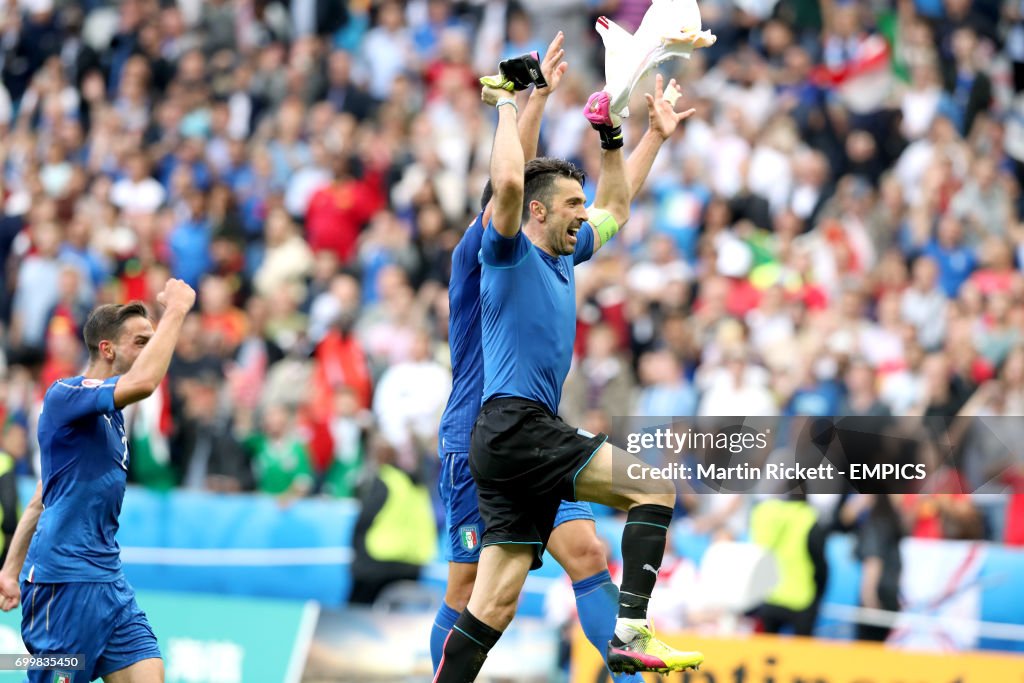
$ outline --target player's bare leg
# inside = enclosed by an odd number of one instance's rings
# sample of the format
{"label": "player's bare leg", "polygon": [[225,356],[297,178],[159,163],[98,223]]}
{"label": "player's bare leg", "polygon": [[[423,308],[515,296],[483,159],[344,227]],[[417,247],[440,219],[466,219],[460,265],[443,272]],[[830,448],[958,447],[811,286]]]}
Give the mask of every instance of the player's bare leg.
{"label": "player's bare leg", "polygon": [[562,523],[552,531],[547,548],[551,555],[563,568],[574,583],[608,569],[607,558],[604,545],[597,535],[595,523],[591,520],[577,519]]}
{"label": "player's bare leg", "polygon": [[103,676],[103,682],[108,683],[164,683],[164,667],[163,660],[159,658],[148,658],[135,663],[125,668]]}
{"label": "player's bare leg", "polygon": [[[574,583],[608,568],[605,548],[596,532],[596,527],[593,521],[580,519],[566,522],[556,527],[552,532],[547,549]],[[467,607],[473,591],[478,569],[478,563],[465,563],[449,562],[448,579],[444,599],[445,603],[453,609],[460,612]]]}
{"label": "player's bare leg", "polygon": [[445,594],[444,601],[449,607],[458,612],[463,611],[467,606],[474,588],[474,583],[477,575],[478,563],[449,562],[448,577]]}
{"label": "player's bare leg", "polygon": [[[597,533],[595,522],[591,519],[574,519],[562,523],[553,530],[547,548],[552,557],[562,566],[571,580],[576,602],[579,623],[588,639],[599,651],[604,660],[607,656],[607,645],[614,631],[619,593],[608,572],[607,555],[607,546]],[[617,683],[642,683],[642,677],[621,675],[612,676]]]}
{"label": "player's bare leg", "polygon": [[614,638],[609,645],[607,661],[612,672],[658,671],[665,672],[695,668],[704,661],[702,653],[678,651],[656,639],[647,619],[647,606],[657,578],[666,544],[668,527],[675,502],[675,489],[671,482],[639,476],[650,470],[642,461],[605,443],[576,475],[575,486],[577,499],[605,504],[628,512],[622,539],[623,573],[620,589],[619,612]]}
{"label": "player's bare leg", "polygon": [[531,544],[496,544],[482,548],[476,580],[468,606],[459,617],[445,642],[444,653],[434,679],[435,683],[467,683],[475,679],[489,651],[514,617],[519,596],[534,558],[535,546]]}
{"label": "player's bare leg", "polygon": [[483,547],[476,580],[467,608],[478,619],[492,628],[499,631],[505,630],[514,617],[519,597],[532,563],[535,550],[535,545],[507,544],[498,544]]}

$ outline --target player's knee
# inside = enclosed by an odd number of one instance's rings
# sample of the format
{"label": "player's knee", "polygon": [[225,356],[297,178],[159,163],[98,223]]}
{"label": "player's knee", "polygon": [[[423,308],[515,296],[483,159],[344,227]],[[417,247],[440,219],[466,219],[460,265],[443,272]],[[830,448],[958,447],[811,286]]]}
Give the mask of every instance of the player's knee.
{"label": "player's knee", "polygon": [[653,479],[645,482],[646,485],[644,490],[631,496],[633,505],[658,505],[668,507],[674,507],[676,499],[676,491],[672,481],[661,479]]}
{"label": "player's knee", "polygon": [[466,573],[450,577],[446,589],[444,601],[449,607],[458,612],[462,612],[467,606],[471,597],[475,578],[475,571],[472,574]]}
{"label": "player's knee", "polygon": [[576,582],[595,575],[607,569],[607,559],[605,545],[597,535],[594,533],[577,537],[574,541],[571,550],[571,555],[565,568],[567,573],[572,581]]}
{"label": "player's knee", "polygon": [[501,630],[504,630],[513,619],[518,606],[519,593],[506,592],[495,600],[496,621],[501,624]]}
{"label": "player's knee", "polygon": [[514,617],[518,603],[518,594],[511,591],[497,591],[485,601],[471,601],[470,610],[474,617],[495,629],[503,632],[511,622]]}

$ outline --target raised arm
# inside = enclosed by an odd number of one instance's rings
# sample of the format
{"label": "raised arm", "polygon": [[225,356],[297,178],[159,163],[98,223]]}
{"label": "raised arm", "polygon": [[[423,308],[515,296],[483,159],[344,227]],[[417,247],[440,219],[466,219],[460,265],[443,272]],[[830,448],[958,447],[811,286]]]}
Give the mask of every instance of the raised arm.
{"label": "raised arm", "polygon": [[630,206],[633,193],[626,170],[625,159],[622,149],[602,150],[601,169],[595,196],[594,206],[608,212],[614,219],[619,226],[624,225],[629,217]]}
{"label": "raised arm", "polygon": [[166,308],[155,332],[128,371],[118,379],[114,392],[114,403],[119,409],[131,403],[144,399],[157,390],[166,373],[180,334],[181,327],[187,314],[191,309],[196,297],[194,290],[182,280],[172,279],[166,283],[165,288],[158,296],[158,301]]}
{"label": "raised arm", "polygon": [[679,123],[693,115],[696,110],[692,108],[678,114],[674,109],[679,93],[675,79],[670,81],[667,89],[663,89],[663,77],[659,73],[656,77],[654,95],[645,94],[649,116],[649,127],[627,160],[627,174],[632,192],[631,200],[637,196],[645,182],[656,157],[663,143],[671,137]]}
{"label": "raised arm", "polygon": [[[639,193],[663,143],[673,134],[678,124],[696,112],[692,108],[680,113],[675,112],[674,106],[680,95],[674,79],[670,81],[667,91],[663,86],[663,78],[659,73],[656,78],[654,95],[646,94],[649,117],[649,127],[625,163],[624,175],[629,192],[625,214],[628,219],[628,207]],[[619,221],[616,213],[609,208],[608,201],[602,194],[602,184],[615,178],[619,170],[613,167],[613,173],[609,178],[607,166],[602,165],[602,172],[593,207],[590,211],[594,224],[602,220],[607,220],[601,208],[608,212],[616,224],[608,223],[604,229],[595,225],[595,251],[609,239],[625,221]]]}
{"label": "raised arm", "polygon": [[632,194],[626,172],[626,167],[622,149],[623,141],[621,126],[621,118],[610,110],[610,100],[607,92],[599,91],[589,98],[584,115],[599,134],[602,150],[601,168],[593,207],[588,212],[594,233],[594,251],[611,237],[629,218],[630,201]]}
{"label": "raised arm", "polygon": [[561,61],[565,53],[563,48],[564,38],[563,32],[559,31],[548,47],[541,65],[541,71],[548,85],[544,88],[534,88],[530,95],[519,119],[518,127],[525,160],[529,161],[537,156],[539,137],[543,112],[549,97],[557,88],[568,67],[567,63]]}
{"label": "raised arm", "polygon": [[[541,71],[548,85],[543,88],[533,88],[518,119],[519,138],[522,144],[524,161],[528,161],[536,157],[538,148],[540,130],[544,109],[550,96],[557,88],[568,67],[568,63],[560,61],[564,56],[564,35],[560,30],[549,45],[544,58],[540,65]],[[483,224],[485,228],[492,216],[493,200],[484,207]]]}
{"label": "raised arm", "polygon": [[498,233],[507,238],[513,237],[520,231],[523,206],[525,160],[517,126],[517,107],[512,95],[504,90],[483,86],[481,97],[484,102],[498,109],[498,122],[490,165],[490,174],[493,191],[491,222]]}
{"label": "raised arm", "polygon": [[40,481],[32,498],[26,507],[11,539],[6,558],[0,573],[0,611],[9,611],[17,607],[20,601],[20,588],[18,579],[41,513],[43,508],[42,501],[42,482]]}

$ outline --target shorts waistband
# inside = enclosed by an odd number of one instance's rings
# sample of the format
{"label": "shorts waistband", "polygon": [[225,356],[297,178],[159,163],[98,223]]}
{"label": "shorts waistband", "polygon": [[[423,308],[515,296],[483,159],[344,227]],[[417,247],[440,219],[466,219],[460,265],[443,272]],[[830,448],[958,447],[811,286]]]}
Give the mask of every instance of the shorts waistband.
{"label": "shorts waistband", "polygon": [[481,406],[481,411],[485,408],[492,408],[504,406],[510,406],[531,407],[536,408],[542,411],[550,417],[556,417],[546,405],[537,401],[520,397],[499,397],[487,400]]}

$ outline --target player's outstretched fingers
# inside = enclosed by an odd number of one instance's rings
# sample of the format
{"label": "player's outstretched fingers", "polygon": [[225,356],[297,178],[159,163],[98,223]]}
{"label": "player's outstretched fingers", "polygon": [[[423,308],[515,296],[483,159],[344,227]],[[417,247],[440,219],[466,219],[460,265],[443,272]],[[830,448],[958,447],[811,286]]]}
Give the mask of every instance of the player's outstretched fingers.
{"label": "player's outstretched fingers", "polygon": [[541,63],[541,72],[548,83],[548,87],[542,89],[546,92],[553,92],[558,85],[569,66],[561,59],[565,57],[565,50],[561,48],[565,41],[565,34],[559,31],[555,36],[544,55],[544,59]]}
{"label": "player's outstretched fingers", "polygon": [[550,43],[541,64],[541,70],[550,87],[552,86],[551,77],[560,67],[560,62],[564,58],[565,52],[563,48],[564,40],[564,33],[559,31]]}
{"label": "player's outstretched fingers", "polygon": [[548,61],[554,52],[562,50],[564,43],[564,31],[559,30],[548,46],[544,61]]}

